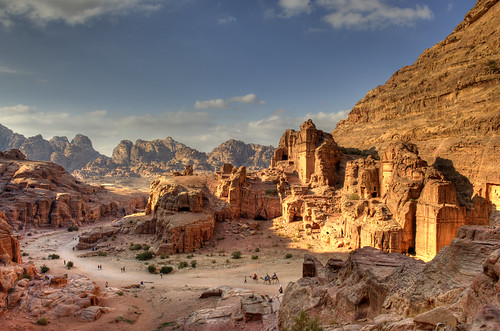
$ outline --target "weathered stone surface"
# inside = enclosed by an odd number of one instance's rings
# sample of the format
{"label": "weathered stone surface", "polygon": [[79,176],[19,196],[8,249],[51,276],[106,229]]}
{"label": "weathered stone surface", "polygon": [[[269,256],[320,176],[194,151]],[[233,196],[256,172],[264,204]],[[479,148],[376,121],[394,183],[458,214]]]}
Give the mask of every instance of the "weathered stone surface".
{"label": "weathered stone surface", "polygon": [[330,134],[317,130],[312,120],[308,120],[301,125],[299,133],[290,129],[285,132],[281,138],[278,148],[274,151],[274,155],[271,161],[271,168],[276,168],[285,169],[290,168],[298,172],[299,178],[304,182],[319,186],[324,185],[334,185],[337,181],[336,170],[341,154],[340,150]]}
{"label": "weathered stone surface", "polygon": [[77,249],[82,250],[89,249],[95,247],[97,242],[102,239],[107,239],[117,234],[120,230],[120,228],[115,226],[102,226],[93,228],[89,231],[82,232],[79,236],[78,240]]}
{"label": "weathered stone surface", "polygon": [[254,144],[246,144],[241,141],[230,139],[212,150],[212,151],[208,156],[208,163],[215,169],[219,169],[224,164],[231,164],[237,167],[245,166],[248,170],[257,170],[267,168],[273,155],[274,148],[271,146],[265,146]]}
{"label": "weathered stone surface", "polygon": [[8,262],[21,263],[22,259],[20,251],[20,247],[19,240],[13,237],[11,231],[11,227],[5,220],[5,216],[0,209],[0,263]]}
{"label": "weathered stone surface", "polygon": [[468,205],[475,194],[487,199],[486,192],[488,185],[500,185],[500,177],[495,160],[500,159],[500,93],[498,87],[500,83],[500,45],[498,31],[500,23],[500,4],[495,0],[480,0],[448,37],[422,53],[414,64],[401,68],[383,85],[375,88],[354,106],[346,120],[340,121],[331,135],[341,147],[373,152],[375,148],[379,153],[394,141],[412,142],[417,145],[422,159],[440,171],[457,188],[459,204]]}
{"label": "weathered stone surface", "polygon": [[[440,322],[445,322],[452,326],[470,327],[481,308],[487,304],[493,307],[485,310],[494,312],[500,307],[498,282],[500,270],[498,266],[500,239],[499,228],[475,226],[462,226],[450,246],[442,249],[431,262],[426,263],[395,253],[388,254],[367,246],[353,252],[345,263],[335,260],[324,266],[310,257],[305,256],[303,273],[306,277],[292,283],[286,288],[280,313],[280,327],[290,327],[290,322],[296,314],[305,309],[311,317],[320,317],[320,322],[335,321],[340,325],[356,323],[360,320],[370,323],[379,323],[377,316],[387,314],[398,316],[401,321],[387,323],[383,325],[393,325],[394,330],[402,330],[409,326],[426,328],[425,323],[432,329],[443,326]],[[487,317],[481,316],[478,323],[486,323]],[[412,317],[410,321],[402,318]]]}
{"label": "weathered stone surface", "polygon": [[0,208],[5,214],[7,221],[17,229],[26,225],[58,227],[72,225],[78,225],[104,217],[121,216],[135,211],[144,208],[146,202],[144,195],[139,193],[126,196],[113,193],[101,187],[92,186],[78,181],[57,164],[49,162],[34,161],[26,160],[14,153],[3,153],[0,159]]}

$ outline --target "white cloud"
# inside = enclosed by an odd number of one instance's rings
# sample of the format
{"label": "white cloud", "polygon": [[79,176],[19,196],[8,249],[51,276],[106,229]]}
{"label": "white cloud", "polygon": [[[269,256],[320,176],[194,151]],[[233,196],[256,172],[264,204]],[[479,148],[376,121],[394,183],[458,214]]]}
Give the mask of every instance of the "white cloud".
{"label": "white cloud", "polygon": [[238,96],[230,98],[229,99],[230,102],[237,102],[251,104],[265,104],[265,101],[259,98],[254,94],[248,94],[244,96]]}
{"label": "white cloud", "polygon": [[196,101],[194,107],[196,109],[207,109],[212,108],[223,109],[227,109],[228,107],[228,102],[222,99],[210,99],[212,100],[200,101]]}
{"label": "white cloud", "polygon": [[223,25],[232,23],[236,23],[238,19],[232,16],[226,16],[228,17],[219,18],[217,21],[217,22],[219,25]]}
{"label": "white cloud", "polygon": [[386,0],[317,0],[316,5],[331,12],[323,17],[323,21],[327,23],[336,29],[342,28],[353,29],[379,28],[391,25],[397,25],[401,26],[414,24],[416,20],[428,20],[432,19],[433,15],[432,11],[425,5],[416,5],[415,8],[402,8],[389,5]]}
{"label": "white cloud", "polygon": [[0,66],[0,73],[7,74],[16,74],[20,73],[18,71],[4,66]]}
{"label": "white cloud", "polygon": [[12,26],[16,18],[24,18],[28,19],[37,25],[43,26],[52,21],[62,21],[69,25],[78,25],[87,23],[91,19],[104,15],[125,15],[131,12],[151,12],[159,10],[162,7],[161,0],[0,0],[0,23],[5,27]]}
{"label": "white cloud", "polygon": [[254,94],[246,94],[248,95],[231,97],[226,99],[214,99],[202,101],[196,101],[194,107],[196,109],[207,109],[211,108],[220,109],[226,109],[229,107],[229,103],[235,102],[249,104],[258,104],[260,105],[265,104],[265,101],[261,99]]}
{"label": "white cloud", "polygon": [[278,3],[281,8],[283,12],[282,17],[288,18],[299,15],[304,13],[308,14],[312,12],[311,11],[310,0],[279,0],[279,3]]}

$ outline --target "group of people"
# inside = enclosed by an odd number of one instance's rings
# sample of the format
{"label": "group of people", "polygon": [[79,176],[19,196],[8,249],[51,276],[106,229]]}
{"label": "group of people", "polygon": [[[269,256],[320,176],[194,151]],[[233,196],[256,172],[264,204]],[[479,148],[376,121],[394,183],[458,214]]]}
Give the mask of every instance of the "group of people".
{"label": "group of people", "polygon": [[102,270],[102,265],[99,265],[97,266],[98,270]]}
{"label": "group of people", "polygon": [[121,268],[121,272],[125,272],[125,266],[124,266],[122,267]]}
{"label": "group of people", "polygon": [[[280,281],[279,280],[277,275],[275,271],[274,274],[272,276],[268,276],[270,275],[266,273],[266,276],[263,278],[264,282],[264,283],[269,282],[270,284],[272,280]],[[258,281],[258,277],[256,273],[254,273],[251,277],[254,281]],[[279,287],[279,292],[280,294],[283,293],[283,289],[281,283]],[[247,279],[245,275],[245,277],[244,282],[247,283]]]}

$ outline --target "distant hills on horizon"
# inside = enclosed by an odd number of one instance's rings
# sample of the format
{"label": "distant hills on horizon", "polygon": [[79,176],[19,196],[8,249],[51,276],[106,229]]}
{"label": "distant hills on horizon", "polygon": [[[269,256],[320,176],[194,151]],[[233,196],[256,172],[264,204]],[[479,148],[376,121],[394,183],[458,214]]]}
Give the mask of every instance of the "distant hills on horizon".
{"label": "distant hills on horizon", "polygon": [[0,150],[20,149],[28,159],[44,161],[51,161],[62,166],[68,171],[79,177],[84,178],[95,176],[121,176],[134,177],[138,176],[149,177],[172,171],[181,171],[188,165],[192,164],[195,170],[202,171],[213,171],[219,169],[222,164],[230,163],[236,166],[245,166],[252,170],[267,168],[269,164],[274,151],[274,146],[264,146],[231,139],[221,144],[209,153],[200,152],[177,141],[170,137],[148,141],[139,139],[134,143],[128,140],[123,140],[115,147],[111,158],[98,152],[93,148],[92,142],[86,135],[78,134],[71,141],[66,137],[55,136],[48,141],[40,135],[27,138],[0,124]]}

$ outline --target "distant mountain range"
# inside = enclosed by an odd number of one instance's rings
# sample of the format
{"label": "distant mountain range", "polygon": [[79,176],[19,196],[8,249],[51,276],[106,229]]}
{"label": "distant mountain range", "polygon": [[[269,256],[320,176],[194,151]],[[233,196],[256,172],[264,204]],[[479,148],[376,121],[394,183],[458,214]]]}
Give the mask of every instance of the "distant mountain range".
{"label": "distant mountain range", "polygon": [[97,176],[137,176],[150,177],[167,172],[184,170],[185,166],[192,164],[195,170],[202,171],[213,171],[219,169],[222,164],[230,163],[236,166],[245,166],[251,170],[267,168],[269,164],[274,151],[274,147],[254,144],[247,144],[241,141],[231,139],[221,144],[208,154],[189,147],[169,137],[162,140],[158,139],[150,141],[138,140],[134,143],[128,140],[121,141],[113,151],[112,157],[107,157],[94,150],[91,140],[86,136],[79,134],[70,142],[67,137],[54,137],[47,141],[40,135],[27,138],[15,132],[0,124],[0,150],[20,149],[29,159],[35,160],[50,161],[61,165],[67,170],[82,178]]}

